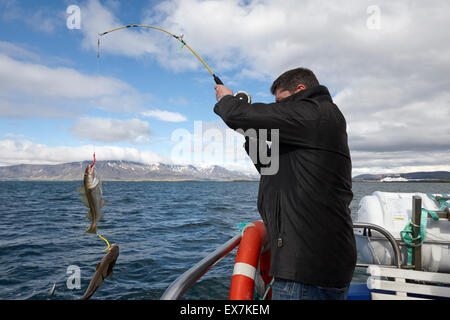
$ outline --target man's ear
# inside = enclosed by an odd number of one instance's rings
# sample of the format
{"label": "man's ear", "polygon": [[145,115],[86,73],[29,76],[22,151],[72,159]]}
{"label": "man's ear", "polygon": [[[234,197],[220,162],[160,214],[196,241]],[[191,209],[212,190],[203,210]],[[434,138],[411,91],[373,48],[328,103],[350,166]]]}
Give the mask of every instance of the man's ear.
{"label": "man's ear", "polygon": [[306,89],[306,86],[303,84],[298,84],[294,93],[296,93]]}

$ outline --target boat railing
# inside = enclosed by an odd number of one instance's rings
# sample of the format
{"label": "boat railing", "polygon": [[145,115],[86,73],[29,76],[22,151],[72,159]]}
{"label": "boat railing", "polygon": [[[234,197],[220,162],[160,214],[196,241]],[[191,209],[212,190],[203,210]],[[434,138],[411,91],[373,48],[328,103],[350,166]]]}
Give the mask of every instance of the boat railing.
{"label": "boat railing", "polygon": [[[398,243],[392,234],[387,230],[380,226],[374,224],[368,223],[362,223],[358,222],[353,224],[353,228],[356,229],[363,229],[374,230],[380,233],[384,236],[385,236],[392,246],[394,254],[394,267],[401,268],[401,253],[400,248]],[[371,266],[368,264],[357,264],[357,267],[366,267]],[[390,266],[386,266],[384,267],[388,267]]]}
{"label": "boat railing", "polygon": [[[167,288],[161,298],[161,300],[178,300],[207,272],[236,247],[238,246],[243,235],[239,233],[214,251],[181,275]],[[394,251],[394,266],[391,267],[401,268],[401,258],[399,245],[393,236],[385,229],[377,225],[366,223],[354,223],[353,228],[359,228],[375,230],[384,235],[391,244]],[[370,266],[363,264],[356,264],[360,267],[365,267]]]}
{"label": "boat railing", "polygon": [[189,288],[193,285],[207,272],[223,258],[235,248],[240,243],[242,236],[241,232],[231,239],[203,259],[180,276],[169,286],[161,297],[161,300],[176,300],[180,299]]}

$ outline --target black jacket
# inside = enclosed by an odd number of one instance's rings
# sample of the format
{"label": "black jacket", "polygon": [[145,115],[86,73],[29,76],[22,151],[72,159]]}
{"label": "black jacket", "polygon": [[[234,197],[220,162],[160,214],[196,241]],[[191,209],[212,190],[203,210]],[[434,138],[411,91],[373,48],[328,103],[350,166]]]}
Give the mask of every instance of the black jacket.
{"label": "black jacket", "polygon": [[327,88],[323,86],[317,86],[299,92],[284,99],[277,103],[256,103],[250,104],[232,96],[225,96],[216,104],[214,110],[231,129],[279,129],[279,171],[274,175],[261,175],[258,197],[258,209],[269,233],[271,249],[271,274],[277,277],[317,286],[341,288],[349,285],[352,278],[356,262],[356,248],[349,206],[352,199],[351,160],[348,145],[345,119],[338,107],[334,104]]}

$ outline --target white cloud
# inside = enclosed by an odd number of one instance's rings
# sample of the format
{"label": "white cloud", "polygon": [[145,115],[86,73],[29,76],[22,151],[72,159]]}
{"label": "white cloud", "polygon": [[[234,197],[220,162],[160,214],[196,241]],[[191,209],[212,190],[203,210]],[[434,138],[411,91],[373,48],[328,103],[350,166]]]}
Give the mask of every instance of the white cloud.
{"label": "white cloud", "polygon": [[133,148],[129,148],[114,146],[100,146],[86,145],[73,147],[67,146],[48,146],[43,144],[39,144],[25,140],[0,140],[0,165],[31,164],[54,164],[79,161],[88,160],[92,160],[92,155],[95,150],[97,160],[124,160],[145,163],[149,163],[166,162],[166,159],[156,154],[150,150],[140,150]]}
{"label": "white cloud", "polygon": [[147,122],[137,119],[123,120],[103,118],[93,118],[83,117],[78,120],[70,130],[71,134],[82,140],[98,141],[107,143],[116,142],[127,142],[135,144],[140,144],[149,143],[150,139],[149,137],[151,133],[149,125]]}
{"label": "white cloud", "polygon": [[[144,105],[155,97],[151,94],[141,94],[126,83],[116,78],[88,75],[70,68],[64,68],[60,67],[52,68],[41,64],[16,60],[1,53],[1,51],[24,58],[38,59],[33,53],[19,46],[6,42],[0,42],[0,115],[6,117],[22,118],[27,117],[74,117],[86,111],[86,107],[91,106],[104,110],[117,113],[127,113],[144,110]],[[186,117],[179,113],[155,109],[143,112],[144,116],[156,118],[165,121],[178,122],[187,121]],[[172,103],[186,103],[185,99],[181,98]]]}
{"label": "white cloud", "polygon": [[[9,117],[73,117],[85,112],[87,107],[92,107],[118,113],[141,111],[146,101],[153,98],[148,94],[141,94],[126,83],[118,79],[111,77],[95,76],[82,73],[74,69],[61,67],[50,67],[40,64],[16,60],[0,53],[0,116]],[[13,45],[7,45],[3,41],[2,48],[27,57],[28,50],[20,51],[20,47]]]}
{"label": "white cloud", "polygon": [[[15,0],[4,0],[0,5],[0,18],[5,21],[9,22],[14,21],[19,25],[25,23],[34,30],[47,33],[53,33],[57,27],[63,25],[65,16],[64,15],[64,10],[55,10],[51,7],[41,7],[26,11],[21,8]],[[54,11],[59,11],[58,13]]]}
{"label": "white cloud", "polygon": [[84,110],[84,108],[79,106],[76,107],[70,104],[61,106],[52,101],[35,100],[37,101],[35,103],[31,97],[21,97],[18,95],[17,97],[9,98],[4,98],[0,96],[0,116],[6,118],[71,118],[81,114]]}
{"label": "white cloud", "polygon": [[103,95],[111,95],[120,92],[129,91],[133,89],[125,83],[117,79],[113,78],[85,75],[73,69],[67,68],[50,68],[43,65],[18,61],[0,54],[0,86],[2,94],[11,93],[26,94],[34,97],[51,98],[63,98],[72,99],[76,98],[85,99],[92,98]]}
{"label": "white cloud", "polygon": [[[151,34],[142,29],[135,29],[131,32],[127,28],[104,36],[100,38],[101,42],[101,48],[100,53],[114,53],[129,56],[136,57],[146,53],[149,54],[155,54],[161,51],[158,42],[152,41]],[[84,33],[83,46],[87,49],[92,49],[97,50],[97,41],[100,33],[119,27],[126,25],[115,17],[113,12],[103,6],[96,0],[88,0],[86,5],[81,7],[83,28],[80,30]]]}
{"label": "white cloud", "polygon": [[[63,117],[72,118],[86,112],[88,107],[93,107],[99,109],[116,113],[131,113],[145,110],[144,106],[155,97],[151,94],[143,94],[139,92],[125,82],[113,77],[107,77],[85,74],[71,68],[59,67],[49,67],[39,63],[39,57],[34,53],[15,44],[0,41],[0,116],[17,118],[34,117],[48,118]],[[182,114],[154,109],[152,116],[168,121],[185,122],[186,118]],[[4,54],[12,55],[20,59],[30,59],[35,62],[16,60]],[[183,104],[186,100],[176,100]]]}
{"label": "white cloud", "polygon": [[[179,51],[180,43],[168,34],[148,28],[132,28],[128,29],[123,29],[100,37],[100,55],[110,54],[123,55],[131,57],[139,57],[148,55],[156,58],[162,66],[169,68],[176,71],[187,70],[191,70],[200,66],[200,62],[186,49]],[[88,0],[85,6],[81,6],[81,10],[83,14],[83,27],[81,30],[84,36],[82,45],[85,49],[97,51],[97,46],[98,34],[119,27],[129,24],[129,22],[124,22],[115,16],[113,11],[105,6],[102,6],[98,0]],[[167,31],[169,31],[177,35],[182,35],[179,29],[172,29]]]}
{"label": "white cloud", "polygon": [[402,173],[426,171],[450,171],[449,156],[448,150],[443,150],[441,151],[428,151],[424,152],[406,151],[386,151],[382,152],[374,151],[352,151],[352,176],[369,173]]}
{"label": "white cloud", "polygon": [[[153,23],[184,34],[187,42],[195,48],[221,69],[225,71],[233,69],[239,72],[243,65],[252,78],[268,76],[272,78],[289,68],[301,65],[312,68],[323,78],[342,89],[342,85],[348,85],[355,76],[388,74],[392,72],[409,71],[405,76],[417,73],[437,64],[435,58],[449,66],[448,52],[450,45],[447,41],[442,41],[449,24],[446,13],[450,6],[447,1],[438,1],[433,6],[417,3],[413,5],[406,1],[378,1],[382,22],[380,30],[369,30],[365,24],[369,16],[366,11],[370,3],[355,0],[338,3],[331,1],[304,1],[300,4],[295,0],[266,1],[262,0],[248,1],[233,0],[225,1],[174,0],[165,1],[148,11],[147,17],[143,22]],[[176,60],[177,56],[173,53],[169,59]]]}
{"label": "white cloud", "polygon": [[187,118],[183,115],[179,113],[175,112],[171,112],[162,110],[155,109],[153,110],[149,110],[141,113],[142,116],[147,117],[155,118],[162,121],[171,122],[183,122],[187,120]]}
{"label": "white cloud", "polygon": [[0,41],[0,53],[10,57],[20,58],[28,60],[37,61],[41,60],[39,55],[28,50],[16,44],[4,41]]}

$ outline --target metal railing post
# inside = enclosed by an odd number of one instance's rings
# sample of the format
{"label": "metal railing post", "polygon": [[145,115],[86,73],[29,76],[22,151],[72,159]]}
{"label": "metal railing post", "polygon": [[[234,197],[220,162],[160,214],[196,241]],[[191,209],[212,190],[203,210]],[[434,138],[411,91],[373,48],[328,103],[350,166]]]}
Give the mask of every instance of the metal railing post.
{"label": "metal railing post", "polygon": [[[420,230],[421,219],[422,209],[422,200],[420,196],[413,196],[412,201],[412,207],[413,235],[414,239],[418,237]],[[415,270],[422,270],[422,255],[421,244],[413,249],[412,258],[412,263],[414,266]]]}

